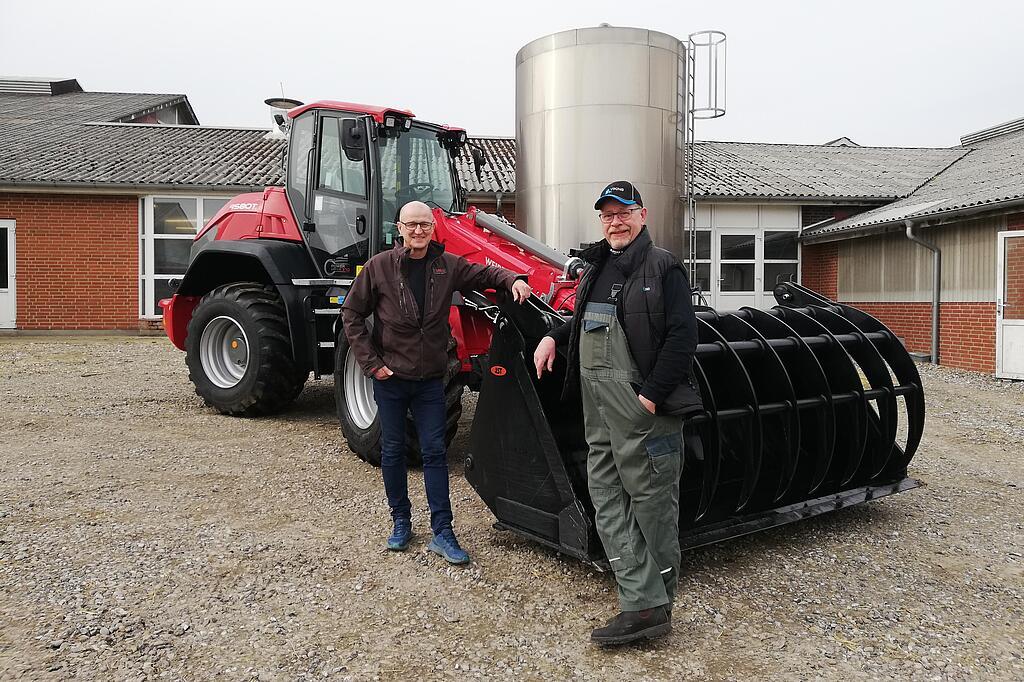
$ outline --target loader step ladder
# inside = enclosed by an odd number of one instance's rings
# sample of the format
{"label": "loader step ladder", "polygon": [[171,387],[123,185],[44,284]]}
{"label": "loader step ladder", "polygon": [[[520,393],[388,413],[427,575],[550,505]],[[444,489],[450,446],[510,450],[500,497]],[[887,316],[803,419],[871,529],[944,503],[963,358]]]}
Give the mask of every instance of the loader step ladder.
{"label": "loader step ladder", "polygon": [[333,371],[334,360],[333,355],[341,324],[340,319],[341,305],[353,279],[293,279],[292,283],[306,290],[302,306],[307,336],[311,346],[310,355],[314,379],[320,379],[325,372]]}

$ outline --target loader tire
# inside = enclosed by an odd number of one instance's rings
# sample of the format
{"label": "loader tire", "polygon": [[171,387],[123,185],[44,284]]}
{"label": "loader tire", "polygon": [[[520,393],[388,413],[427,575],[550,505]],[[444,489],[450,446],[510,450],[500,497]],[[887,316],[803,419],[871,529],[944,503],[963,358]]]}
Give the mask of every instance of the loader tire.
{"label": "loader tire", "polygon": [[[341,430],[350,448],[359,458],[376,467],[381,466],[381,452],[380,445],[381,433],[376,404],[373,397],[372,379],[365,377],[349,348],[349,344],[344,334],[340,334],[336,345],[335,368],[335,393],[337,412]],[[445,377],[446,425],[445,443],[448,448],[454,439],[462,413],[462,401],[463,385],[459,377],[461,364],[455,353],[454,339],[450,344],[448,366]],[[414,422],[408,414],[406,426],[407,464],[418,467],[422,462]]]}
{"label": "loader tire", "polygon": [[185,361],[196,392],[207,405],[226,415],[249,417],[275,413],[292,403],[302,390],[309,372],[296,366],[293,359],[286,315],[281,299],[274,288],[256,283],[244,282],[224,285],[209,292],[199,302],[188,325]]}

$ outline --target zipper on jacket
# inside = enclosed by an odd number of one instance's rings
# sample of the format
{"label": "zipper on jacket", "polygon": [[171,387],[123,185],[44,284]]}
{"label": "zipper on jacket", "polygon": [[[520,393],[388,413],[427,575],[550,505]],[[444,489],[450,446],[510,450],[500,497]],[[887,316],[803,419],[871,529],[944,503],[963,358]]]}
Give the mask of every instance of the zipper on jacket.
{"label": "zipper on jacket", "polygon": [[428,270],[426,274],[428,282],[424,306],[423,315],[420,321],[420,363],[421,373],[420,378],[423,379],[424,375],[422,371],[424,356],[425,335],[424,324],[427,312],[432,310],[431,305],[434,285],[433,266],[438,259],[435,258],[432,262],[428,264]]}
{"label": "zipper on jacket", "polygon": [[[428,290],[427,290],[424,314],[424,318],[427,311],[431,311],[432,300],[434,284],[434,279],[432,275],[428,281]],[[434,266],[432,262],[431,267]],[[422,322],[421,327],[422,329]]]}

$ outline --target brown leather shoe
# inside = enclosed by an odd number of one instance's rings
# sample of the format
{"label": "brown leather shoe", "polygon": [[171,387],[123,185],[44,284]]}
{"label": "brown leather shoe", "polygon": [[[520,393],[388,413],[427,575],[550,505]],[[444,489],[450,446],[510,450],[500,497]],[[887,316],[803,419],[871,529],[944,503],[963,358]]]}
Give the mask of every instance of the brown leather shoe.
{"label": "brown leather shoe", "polygon": [[592,630],[591,641],[602,647],[626,644],[643,639],[652,640],[665,635],[671,631],[671,623],[665,607],[660,606],[655,608],[638,611],[624,611],[615,616],[603,627]]}

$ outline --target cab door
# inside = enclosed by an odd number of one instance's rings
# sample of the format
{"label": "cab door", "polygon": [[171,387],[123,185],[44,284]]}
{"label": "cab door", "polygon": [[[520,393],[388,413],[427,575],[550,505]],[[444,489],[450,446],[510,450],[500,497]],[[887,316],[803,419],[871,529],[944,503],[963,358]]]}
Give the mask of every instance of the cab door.
{"label": "cab door", "polygon": [[371,181],[369,146],[371,131],[368,117],[340,112],[319,111],[294,122],[289,164],[289,197],[311,254],[321,274],[329,278],[346,278],[354,276],[358,267],[368,260],[371,219]]}

